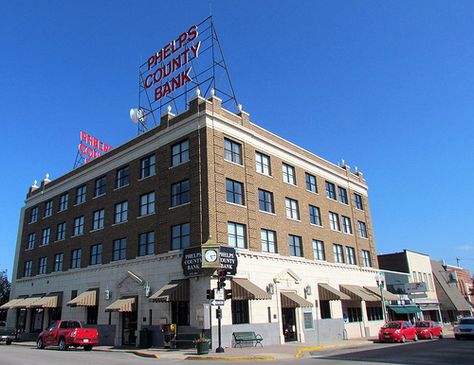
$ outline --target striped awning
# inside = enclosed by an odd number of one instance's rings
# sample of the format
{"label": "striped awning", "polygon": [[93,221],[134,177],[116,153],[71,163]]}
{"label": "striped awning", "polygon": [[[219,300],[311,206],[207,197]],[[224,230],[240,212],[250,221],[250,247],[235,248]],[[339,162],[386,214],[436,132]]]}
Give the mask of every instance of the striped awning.
{"label": "striped awning", "polygon": [[30,298],[26,298],[18,302],[11,306],[11,308],[29,308],[38,301],[42,299],[42,297],[28,297]]}
{"label": "striped awning", "polygon": [[28,306],[30,308],[57,308],[59,303],[58,297],[59,296],[56,295],[52,296],[46,296],[33,303]]}
{"label": "striped awning", "polygon": [[[384,300],[387,301],[398,301],[399,299],[400,298],[396,295],[382,288]],[[379,288],[375,286],[365,286],[363,287],[381,299],[381,295],[380,288]]]}
{"label": "striped awning", "polygon": [[301,297],[295,293],[293,292],[280,292],[281,296],[282,309],[283,308],[287,308],[308,307],[312,307],[313,305],[312,303]]}
{"label": "striped awning", "polygon": [[171,281],[160,289],[149,298],[149,301],[158,302],[166,302],[185,301],[189,301],[189,282],[188,278],[183,280],[175,280]]}
{"label": "striped awning", "polygon": [[342,292],[348,295],[349,295],[352,300],[363,301],[372,302],[376,301],[380,301],[380,298],[369,291],[360,286],[354,285],[340,285],[340,288]]}
{"label": "striped awning", "polygon": [[318,286],[319,300],[350,300],[351,298],[346,294],[334,288],[328,284],[323,283],[319,283]]}
{"label": "striped awning", "polygon": [[91,290],[82,293],[73,299],[68,302],[67,305],[70,306],[84,307],[97,306],[97,291],[95,290]]}
{"label": "striped awning", "polygon": [[17,299],[13,299],[9,301],[1,306],[0,305],[0,310],[9,309],[14,307],[14,305],[24,300],[23,298],[19,298]]}
{"label": "striped awning", "polygon": [[251,282],[247,279],[243,278],[232,278],[232,300],[265,300],[272,299],[272,296]]}
{"label": "striped awning", "polygon": [[135,300],[135,298],[124,298],[126,299],[121,299],[117,300],[107,307],[106,307],[105,311],[108,312],[132,312],[134,308]]}

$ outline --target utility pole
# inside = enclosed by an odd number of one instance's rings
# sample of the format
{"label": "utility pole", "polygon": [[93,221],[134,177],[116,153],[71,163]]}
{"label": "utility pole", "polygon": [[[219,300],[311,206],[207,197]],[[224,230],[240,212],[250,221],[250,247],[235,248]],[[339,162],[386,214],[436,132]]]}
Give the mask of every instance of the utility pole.
{"label": "utility pole", "polygon": [[[222,347],[221,338],[221,326],[222,314],[222,310],[220,305],[219,304],[216,311],[216,315],[218,322],[218,346],[216,349],[216,353],[222,353],[224,352],[224,348]],[[218,273],[218,280],[217,287],[218,291],[223,293],[224,292],[224,288],[226,284],[225,282],[226,280],[226,271],[224,270],[219,270]],[[225,299],[224,295],[223,294],[223,299]]]}

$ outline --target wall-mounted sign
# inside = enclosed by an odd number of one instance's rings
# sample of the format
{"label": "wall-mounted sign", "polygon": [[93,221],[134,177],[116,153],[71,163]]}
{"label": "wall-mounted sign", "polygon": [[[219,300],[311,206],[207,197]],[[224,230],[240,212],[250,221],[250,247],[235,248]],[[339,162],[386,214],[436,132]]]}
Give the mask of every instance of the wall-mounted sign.
{"label": "wall-mounted sign", "polygon": [[[235,248],[221,245],[216,249],[204,245],[200,246],[187,248],[183,251],[182,261],[183,273],[186,276],[198,276],[202,274],[204,269],[213,269],[213,268],[225,270],[228,275],[235,275],[237,272],[237,265],[238,263]],[[220,263],[216,265],[213,265],[214,262]],[[204,254],[204,262],[202,260]]]}
{"label": "wall-mounted sign", "polygon": [[426,283],[422,282],[417,282],[415,283],[408,283],[404,284],[405,288],[405,293],[409,295],[412,293],[417,293],[426,292],[427,290],[427,288]]}
{"label": "wall-mounted sign", "polygon": [[85,132],[81,131],[80,134],[80,143],[78,147],[79,154],[84,158],[85,163],[87,163],[112,149],[113,147],[92,136]]}

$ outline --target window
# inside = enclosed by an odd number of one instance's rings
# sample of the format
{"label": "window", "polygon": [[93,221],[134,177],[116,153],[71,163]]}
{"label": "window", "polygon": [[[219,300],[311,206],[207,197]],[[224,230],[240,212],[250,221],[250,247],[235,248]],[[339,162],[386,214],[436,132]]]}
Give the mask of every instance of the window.
{"label": "window", "polygon": [[[427,273],[423,273],[423,282],[426,284],[428,292],[430,289],[428,280]],[[462,285],[463,286],[464,288],[464,285]],[[462,284],[462,282],[460,283]]]}
{"label": "window", "polygon": [[232,324],[240,324],[249,323],[249,305],[248,300],[232,300],[231,302],[232,320]]}
{"label": "window", "polygon": [[97,324],[98,312],[98,306],[96,305],[94,306],[90,306],[86,307],[87,309],[87,315],[86,324],[89,325],[95,325]]}
{"label": "window", "polygon": [[432,275],[430,272],[428,275],[429,283],[431,284],[429,285],[432,291],[436,290],[435,289],[432,277]]}
{"label": "window", "polygon": [[59,211],[63,211],[67,209],[68,207],[68,201],[69,195],[70,194],[66,193],[60,196],[59,207]]}
{"label": "window", "polygon": [[354,197],[356,208],[360,210],[364,210],[363,205],[362,196],[356,193],[354,193]]}
{"label": "window", "polygon": [[30,223],[38,222],[37,221],[38,217],[38,213],[39,209],[40,208],[36,207],[32,209],[30,215]]}
{"label": "window", "polygon": [[72,250],[71,257],[71,269],[80,268],[81,266],[82,249],[74,249],[76,250]]}
{"label": "window", "polygon": [[155,193],[153,192],[149,192],[151,193],[147,193],[140,196],[140,200],[139,215],[142,216],[155,213]]}
{"label": "window", "polygon": [[155,233],[153,231],[149,232],[143,233],[139,235],[139,248],[138,255],[141,256],[149,255],[154,254],[155,237]]}
{"label": "window", "polygon": [[289,237],[290,255],[293,256],[303,257],[302,246],[302,241],[301,237],[293,235],[289,235]]}
{"label": "window", "polygon": [[329,218],[331,230],[338,231],[340,231],[339,217],[337,213],[331,212],[329,212]]}
{"label": "window", "polygon": [[303,312],[304,326],[305,329],[312,329],[313,327],[313,318],[312,309],[310,308],[303,308]]}
{"label": "window", "polygon": [[267,212],[274,213],[273,194],[273,193],[262,189],[258,189],[259,197],[259,210]]}
{"label": "window", "polygon": [[349,217],[343,216],[342,215],[343,231],[344,233],[348,234],[352,234],[352,229],[351,220]]}
{"label": "window", "polygon": [[358,221],[358,225],[359,235],[361,238],[368,238],[367,232],[366,223],[361,221]]}
{"label": "window", "polygon": [[62,223],[57,224],[56,239],[57,241],[64,240],[66,235],[66,222],[62,222]]}
{"label": "window", "polygon": [[81,217],[77,217],[74,219],[73,236],[78,236],[83,234],[84,232],[84,216],[79,216]]}
{"label": "window", "polygon": [[318,192],[316,180],[316,178],[315,176],[308,173],[305,174],[306,178],[306,189],[311,192],[316,193]]}
{"label": "window", "polygon": [[270,157],[262,153],[258,152],[256,152],[256,171],[265,175],[271,176],[271,172]]}
{"label": "window", "polygon": [[126,259],[126,238],[120,238],[122,239],[117,239],[113,241],[113,251],[112,260],[115,261]]}
{"label": "window", "polygon": [[174,323],[179,326],[189,326],[190,322],[190,302],[188,301],[172,301],[171,304],[171,318],[172,322],[170,323]]}
{"label": "window", "polygon": [[171,166],[175,166],[185,162],[189,161],[189,142],[190,141],[186,140],[175,144],[171,147]]}
{"label": "window", "polygon": [[337,200],[335,188],[335,186],[334,184],[327,181],[326,182],[326,194],[328,198],[335,200]]}
{"label": "window", "polygon": [[356,258],[355,249],[351,247],[346,247],[346,249],[347,263],[352,265],[356,265]]}
{"label": "window", "polygon": [[339,194],[339,201],[344,204],[348,204],[347,190],[345,188],[339,187],[338,186]]}
{"label": "window", "polygon": [[39,264],[38,273],[39,275],[44,274],[46,274],[47,268],[47,257],[41,257],[39,260]]}
{"label": "window", "polygon": [[99,209],[101,210],[94,211],[93,214],[93,220],[92,229],[95,230],[101,229],[104,228],[104,217],[105,213],[104,209]]}
{"label": "window", "polygon": [[414,271],[412,273],[413,278],[413,282],[417,282],[418,281],[417,277],[417,273],[418,272]]}
{"label": "window", "polygon": [[236,203],[234,204],[244,205],[243,184],[239,182],[230,179],[226,179],[226,198],[227,202]]}
{"label": "window", "polygon": [[283,179],[284,182],[294,185],[296,185],[296,176],[294,167],[285,163],[282,163],[282,167]]}
{"label": "window", "polygon": [[184,180],[171,185],[171,206],[173,207],[188,203],[189,203],[190,199],[189,188],[189,180]]}
{"label": "window", "polygon": [[286,198],[285,200],[286,208],[286,217],[290,219],[300,220],[299,219],[301,218],[299,216],[298,201],[290,198]]}
{"label": "window", "polygon": [[24,277],[30,277],[32,273],[32,261],[26,261],[24,264]]}
{"label": "window", "polygon": [[51,199],[49,202],[48,200],[45,204],[44,218],[48,217],[52,215],[53,207],[53,202]]}
{"label": "window", "polygon": [[238,164],[242,164],[242,148],[241,144],[226,138],[225,140],[224,138],[224,159]]}
{"label": "window", "polygon": [[367,311],[368,320],[371,321],[376,321],[385,319],[383,317],[382,307],[366,307]]}
{"label": "window", "polygon": [[171,250],[183,249],[190,246],[190,223],[185,223],[183,224],[175,225],[171,227]]}
{"label": "window", "polygon": [[361,322],[362,320],[362,312],[360,307],[349,307],[348,309],[347,307],[347,312],[348,322]]}
{"label": "window", "polygon": [[94,196],[100,196],[105,194],[106,192],[106,176],[103,176],[95,180],[95,192]]}
{"label": "window", "polygon": [[129,167],[127,166],[116,171],[116,188],[120,188],[129,185]]}
{"label": "window", "polygon": [[151,155],[141,159],[140,164],[140,178],[142,179],[151,176],[155,175],[155,155]]}
{"label": "window", "polygon": [[77,188],[76,189],[76,198],[75,203],[76,205],[84,203],[86,200],[86,185],[84,185]]}
{"label": "window", "polygon": [[228,222],[228,244],[233,247],[240,248],[247,248],[246,239],[246,232],[245,225],[237,223],[232,222]]}
{"label": "window", "polygon": [[102,262],[102,244],[91,245],[90,258],[90,265],[94,265],[101,264]]}
{"label": "window", "polygon": [[309,205],[309,211],[310,219],[310,223],[316,225],[320,226],[322,225],[320,211],[319,207]]}
{"label": "window", "polygon": [[326,260],[325,253],[324,244],[322,241],[318,240],[313,240],[312,242],[314,258],[316,260],[322,260],[322,261]]}
{"label": "window", "polygon": [[334,258],[334,262],[338,263],[342,263],[346,262],[344,260],[343,246],[339,244],[333,244],[333,250]]}
{"label": "window", "polygon": [[261,229],[261,241],[262,251],[264,252],[275,253],[277,252],[276,247],[276,232],[271,230],[263,229]]}
{"label": "window", "polygon": [[42,238],[41,245],[48,245],[50,240],[50,228],[46,228],[42,230]]}
{"label": "window", "polygon": [[321,319],[327,319],[331,318],[331,314],[330,301],[328,300],[320,300],[320,311]]}
{"label": "window", "polygon": [[34,249],[36,237],[36,233],[31,233],[28,235],[28,239],[27,248],[29,250]]}
{"label": "window", "polygon": [[54,256],[54,270],[55,272],[62,271],[63,269],[63,263],[64,255],[63,253],[59,253]]}
{"label": "window", "polygon": [[364,250],[362,250],[362,254],[363,264],[364,267],[372,267],[371,260],[370,251]]}
{"label": "window", "polygon": [[117,203],[115,206],[115,213],[114,222],[115,224],[127,221],[128,219],[128,201],[123,201],[125,202]]}

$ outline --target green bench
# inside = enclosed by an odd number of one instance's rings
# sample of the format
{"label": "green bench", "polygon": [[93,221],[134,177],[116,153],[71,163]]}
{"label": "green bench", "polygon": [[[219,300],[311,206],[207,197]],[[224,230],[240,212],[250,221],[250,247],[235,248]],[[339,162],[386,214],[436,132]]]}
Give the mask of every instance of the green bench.
{"label": "green bench", "polygon": [[254,332],[233,332],[234,347],[237,347],[239,344],[242,348],[242,344],[246,344],[250,343],[253,346],[257,346],[257,343],[258,344],[263,347],[262,343],[263,339],[261,335],[257,334]]}
{"label": "green bench", "polygon": [[195,339],[196,341],[200,337],[200,333],[178,333],[171,341],[171,348],[190,348],[195,347]]}

